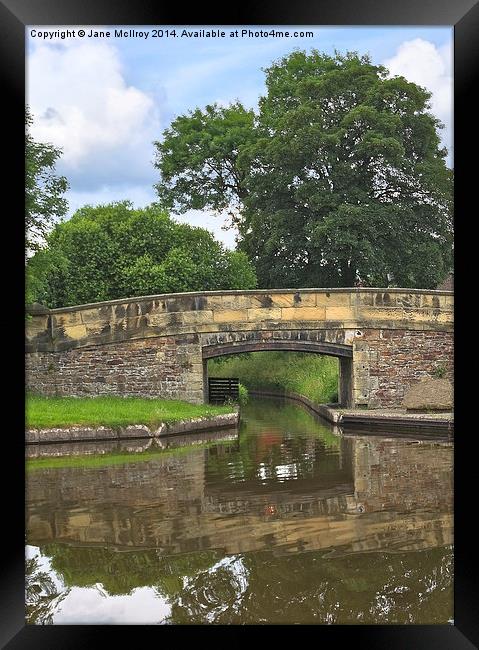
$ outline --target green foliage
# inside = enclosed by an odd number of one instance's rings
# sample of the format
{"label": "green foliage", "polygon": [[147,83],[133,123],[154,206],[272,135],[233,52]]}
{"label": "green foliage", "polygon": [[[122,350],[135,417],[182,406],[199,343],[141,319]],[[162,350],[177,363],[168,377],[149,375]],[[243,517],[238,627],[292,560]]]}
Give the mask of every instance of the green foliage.
{"label": "green foliage", "polygon": [[238,402],[240,406],[244,406],[248,403],[249,399],[249,395],[247,387],[244,384],[240,383],[239,386],[239,395]]}
{"label": "green foliage", "polygon": [[445,165],[446,150],[440,147],[440,123],[430,112],[430,92],[401,77],[388,78],[388,70],[355,53],[328,55],[313,50],[309,53],[296,51],[266,68],[266,95],[260,99],[258,115],[246,111],[238,102],[223,110],[214,105],[177,118],[157,147],[157,166],[160,171],[159,195],[166,203],[184,210],[191,208],[229,209],[240,233],[239,247],[254,262],[260,287],[354,286],[357,282],[371,286],[399,286],[433,288],[446,276],[452,265],[452,200],[453,174]]}
{"label": "green foliage", "polygon": [[65,177],[55,175],[55,165],[62,152],[50,144],[40,143],[34,141],[29,131],[34,120],[26,106],[25,121],[25,219],[26,233],[26,243],[28,251],[34,251],[41,248],[42,241],[53,223],[54,219],[63,216],[67,210],[67,203],[63,195],[68,188],[68,184]]}
{"label": "green foliage", "polygon": [[333,402],[338,401],[338,363],[336,358],[307,353],[273,351],[271,352],[255,352],[228,356],[225,362],[221,357],[211,360],[208,364],[208,374],[212,377],[239,377],[241,383],[249,390],[271,389],[277,391],[284,391],[295,392],[309,398],[318,403]]}
{"label": "green foliage", "polygon": [[440,364],[435,368],[434,373],[434,377],[437,378],[445,378],[447,374],[447,369],[445,365],[444,364]]}
{"label": "green foliage", "polygon": [[124,297],[175,292],[223,289],[250,289],[256,286],[255,272],[245,254],[226,250],[207,230],[176,223],[156,203],[143,209],[133,209],[129,201],[94,207],[86,206],[77,211],[69,221],[56,225],[47,240],[48,244],[44,250],[38,251],[28,263],[29,297],[50,307],[57,307],[101,301]]}
{"label": "green foliage", "polygon": [[204,110],[197,109],[184,116],[180,116],[174,120],[169,129],[165,130],[163,140],[155,143],[157,150],[157,159],[155,165],[161,172],[161,181],[156,187],[162,204],[181,213],[191,208],[196,209],[208,208],[219,212],[228,208],[232,217],[241,205],[241,201],[245,194],[246,173],[238,166],[238,156],[243,147],[254,141],[255,136],[253,131],[254,113],[245,109],[238,101],[225,109],[215,104],[206,106]]}

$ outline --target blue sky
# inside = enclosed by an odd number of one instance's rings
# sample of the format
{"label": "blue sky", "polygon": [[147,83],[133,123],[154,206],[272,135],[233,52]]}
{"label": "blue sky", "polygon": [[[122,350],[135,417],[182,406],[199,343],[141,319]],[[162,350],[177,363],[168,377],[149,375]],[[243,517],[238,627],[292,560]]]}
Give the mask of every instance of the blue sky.
{"label": "blue sky", "polygon": [[[281,38],[229,37],[230,32],[246,26],[176,27],[176,37],[154,38],[153,29],[174,29],[166,26],[123,26],[115,28],[148,32],[148,37],[114,38],[115,27],[70,26],[35,27],[30,25],[27,29],[27,99],[34,117],[33,135],[38,141],[51,142],[64,150],[57,168],[71,182],[68,195],[70,214],[80,206],[130,198],[136,206],[141,206],[155,200],[154,183],[158,181],[158,173],[153,166],[154,154],[153,140],[161,139],[162,132],[177,115],[213,102],[224,104],[237,100],[253,109],[264,92],[264,68],[295,49],[316,49],[329,53],[352,50],[370,54],[373,62],[385,64],[393,75],[400,74],[432,91],[432,111],[446,125],[441,137],[449,151],[448,164],[452,167],[452,62],[453,30],[446,27],[352,27],[277,26],[273,28],[282,31],[313,31],[313,37]],[[208,228],[229,247],[234,246],[234,231],[221,229],[225,218],[204,212],[192,211],[177,219]],[[180,38],[179,33],[185,28],[191,31],[205,29],[226,31],[226,38]],[[109,37],[88,37],[91,29],[111,32]],[[75,37],[61,38],[61,31],[75,30]],[[271,27],[261,26],[248,29],[268,31]],[[87,33],[82,39],[77,34],[81,27]]]}

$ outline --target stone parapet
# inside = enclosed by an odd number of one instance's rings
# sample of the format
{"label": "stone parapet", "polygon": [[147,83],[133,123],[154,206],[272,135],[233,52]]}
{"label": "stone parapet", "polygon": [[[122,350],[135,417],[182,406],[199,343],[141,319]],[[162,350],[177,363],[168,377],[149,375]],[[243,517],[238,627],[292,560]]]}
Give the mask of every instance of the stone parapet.
{"label": "stone parapet", "polygon": [[302,289],[298,290],[270,290],[235,292],[215,292],[172,294],[128,299],[50,310],[46,313],[35,311],[27,323],[27,351],[58,351],[92,345],[161,336],[172,336],[237,330],[270,329],[273,324],[275,329],[348,328],[370,328],[451,331],[453,320],[453,293],[445,291],[429,291],[405,289]]}

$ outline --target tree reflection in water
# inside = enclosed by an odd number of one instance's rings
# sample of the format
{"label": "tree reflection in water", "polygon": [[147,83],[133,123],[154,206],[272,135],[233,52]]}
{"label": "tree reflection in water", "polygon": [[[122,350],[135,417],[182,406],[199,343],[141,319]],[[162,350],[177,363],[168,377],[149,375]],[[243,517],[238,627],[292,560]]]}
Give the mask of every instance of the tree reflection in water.
{"label": "tree reflection in water", "polygon": [[27,624],[39,624],[44,625],[53,623],[53,616],[62,600],[67,596],[70,590],[59,590],[56,585],[50,574],[40,568],[38,556],[31,558],[26,558],[26,581],[25,586],[26,618]]}
{"label": "tree reflection in water", "polygon": [[161,622],[173,624],[253,624],[258,622],[329,623],[351,624],[356,623],[413,623],[418,620],[425,624],[443,623],[449,619],[451,612],[453,577],[453,555],[451,546],[397,553],[363,553],[347,554],[316,552],[282,555],[267,551],[221,557],[221,553],[209,551],[162,558],[156,550],[119,552],[100,548],[78,548],[60,544],[50,544],[41,551],[49,556],[57,578],[65,584],[67,590],[61,595],[47,573],[40,571],[35,558],[29,565],[28,619],[32,623],[53,623],[52,615],[72,587],[91,588],[101,584],[106,598],[130,594],[137,588],[148,587],[170,604],[170,614]]}
{"label": "tree reflection in water", "polygon": [[[445,622],[449,618],[452,595],[452,548],[447,548],[379,558],[374,553],[343,557],[331,561],[314,552],[305,563],[304,556],[273,557],[269,554],[239,556],[227,558],[211,569],[200,573],[188,581],[172,603],[170,622],[178,624],[199,623],[238,624],[253,624],[258,622],[329,623],[353,624],[364,623],[412,623],[417,620],[430,624]],[[383,571],[377,571],[378,559]]]}

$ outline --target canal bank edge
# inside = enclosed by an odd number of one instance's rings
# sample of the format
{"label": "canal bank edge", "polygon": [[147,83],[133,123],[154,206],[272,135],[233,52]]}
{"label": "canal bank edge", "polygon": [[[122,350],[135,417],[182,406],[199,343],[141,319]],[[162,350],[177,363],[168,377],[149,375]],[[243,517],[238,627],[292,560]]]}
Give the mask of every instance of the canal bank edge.
{"label": "canal bank edge", "polygon": [[426,434],[434,431],[442,435],[446,434],[450,436],[454,436],[454,422],[452,414],[446,413],[435,416],[428,413],[418,413],[404,414],[391,411],[387,413],[380,413],[373,411],[361,411],[342,408],[332,404],[318,404],[306,397],[296,393],[285,391],[262,391],[248,390],[251,396],[282,397],[296,401],[303,405],[329,422],[348,432],[355,430],[363,434],[367,432],[372,434],[376,432],[384,434],[386,431],[392,435],[415,431]]}
{"label": "canal bank edge", "polygon": [[151,428],[143,424],[114,427],[101,426],[97,427],[78,426],[47,428],[42,429],[34,428],[26,431],[25,436],[26,444],[58,442],[78,442],[98,440],[120,440],[148,438],[156,438],[178,434],[194,433],[207,430],[238,426],[240,416],[238,409],[235,412],[208,417],[193,418],[179,421],[162,423],[157,428]]}

